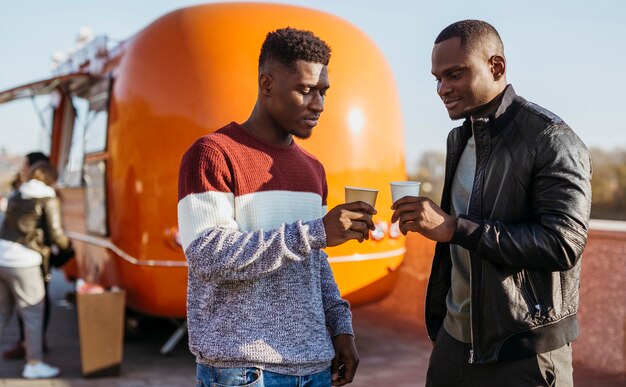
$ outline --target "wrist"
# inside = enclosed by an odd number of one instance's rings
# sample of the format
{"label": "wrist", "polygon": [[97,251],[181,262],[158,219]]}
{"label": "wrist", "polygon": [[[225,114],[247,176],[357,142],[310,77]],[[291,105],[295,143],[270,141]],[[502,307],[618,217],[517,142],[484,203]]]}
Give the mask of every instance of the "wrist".
{"label": "wrist", "polygon": [[309,227],[309,241],[312,249],[322,249],[327,247],[327,241],[326,226],[323,218],[310,221],[306,223]]}
{"label": "wrist", "polygon": [[484,221],[470,218],[466,215],[461,214],[456,220],[457,224],[453,237],[450,241],[450,243],[458,245],[466,249],[471,252],[475,251],[479,243],[484,226]]}
{"label": "wrist", "polygon": [[450,221],[448,223],[448,229],[447,238],[445,242],[447,242],[451,241],[454,237],[457,231],[458,225],[458,218],[456,217],[450,217]]}

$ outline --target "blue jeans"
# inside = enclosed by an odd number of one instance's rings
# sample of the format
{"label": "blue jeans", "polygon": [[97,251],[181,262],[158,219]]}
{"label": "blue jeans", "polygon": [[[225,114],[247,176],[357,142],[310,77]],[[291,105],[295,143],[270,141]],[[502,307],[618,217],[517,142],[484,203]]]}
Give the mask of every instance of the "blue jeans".
{"label": "blue jeans", "polygon": [[331,387],[331,372],[330,367],[321,372],[310,375],[300,376],[285,375],[267,371],[256,368],[217,368],[201,364],[197,364],[197,387]]}

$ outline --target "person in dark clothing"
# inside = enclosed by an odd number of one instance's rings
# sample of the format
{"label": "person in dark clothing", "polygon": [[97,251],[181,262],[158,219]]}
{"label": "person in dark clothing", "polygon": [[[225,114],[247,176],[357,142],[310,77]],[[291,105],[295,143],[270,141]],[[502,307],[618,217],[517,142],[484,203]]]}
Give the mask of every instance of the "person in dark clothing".
{"label": "person in dark clothing", "polygon": [[578,336],[577,316],[582,252],[587,239],[591,200],[591,163],[587,148],[567,124],[551,112],[518,96],[506,80],[506,63],[502,41],[494,27],[480,20],[463,20],[446,27],[436,39],[432,53],[432,72],[437,82],[437,90],[452,120],[463,119],[463,124],[450,132],[447,142],[446,172],[441,207],[424,197],[406,197],[394,203],[392,221],[398,221],[402,233],[417,232],[437,242],[426,298],[426,323],[429,336],[434,342],[427,377],[426,386],[573,386],[571,342]]}
{"label": "person in dark clothing", "polygon": [[71,244],[61,228],[61,216],[59,202],[52,184],[56,181],[56,169],[45,161],[38,161],[31,167],[27,178],[9,198],[6,215],[0,231],[0,336],[14,309],[23,321],[25,337],[24,343],[27,361],[21,376],[28,379],[56,377],[61,370],[42,362],[43,352],[42,338],[44,314],[43,308],[45,293],[42,267],[49,256],[49,241],[63,248],[68,248]]}
{"label": "person in dark clothing", "polygon": [[[39,162],[49,162],[48,156],[41,152],[31,152],[24,157],[21,169],[17,174],[12,184],[13,190],[18,190],[21,184],[28,180],[28,176],[33,165]],[[41,266],[44,271],[44,287],[45,291],[44,304],[44,317],[42,329],[43,351],[48,352],[47,341],[45,337],[50,318],[50,311],[51,307],[48,286],[50,278],[49,269],[49,265],[46,264]],[[26,356],[26,352],[24,344],[25,339],[24,332],[24,325],[22,320],[18,313],[19,340],[13,346],[2,353],[3,357],[9,360],[18,359],[22,359]]]}

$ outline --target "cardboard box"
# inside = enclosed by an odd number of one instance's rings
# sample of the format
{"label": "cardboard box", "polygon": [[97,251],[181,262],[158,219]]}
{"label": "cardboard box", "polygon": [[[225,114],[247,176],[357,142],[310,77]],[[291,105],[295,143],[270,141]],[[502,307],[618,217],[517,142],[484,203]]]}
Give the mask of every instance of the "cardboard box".
{"label": "cardboard box", "polygon": [[86,377],[111,376],[119,375],[123,354],[123,344],[125,297],[125,291],[116,291],[97,294],[77,293],[78,321],[80,344],[82,374]]}

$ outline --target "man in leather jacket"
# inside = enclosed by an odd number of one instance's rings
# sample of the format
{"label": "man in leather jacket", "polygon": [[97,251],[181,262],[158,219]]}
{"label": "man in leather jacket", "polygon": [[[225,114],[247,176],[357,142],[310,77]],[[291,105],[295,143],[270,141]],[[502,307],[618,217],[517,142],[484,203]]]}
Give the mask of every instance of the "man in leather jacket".
{"label": "man in leather jacket", "polygon": [[572,355],[570,343],[578,336],[577,315],[582,251],[586,243],[591,201],[591,162],[585,145],[565,122],[549,111],[520,97],[506,81],[506,64],[502,42],[496,30],[490,24],[476,20],[455,22],[443,30],[436,39],[432,54],[432,72],[437,81],[437,90],[452,120],[464,119],[463,125],[452,130],[447,141],[446,173],[441,208],[425,197],[406,197],[395,202],[392,221],[398,220],[403,233],[418,232],[437,242],[426,298],[426,323],[429,336],[434,342],[427,378],[427,386],[555,385],[572,386]]}

